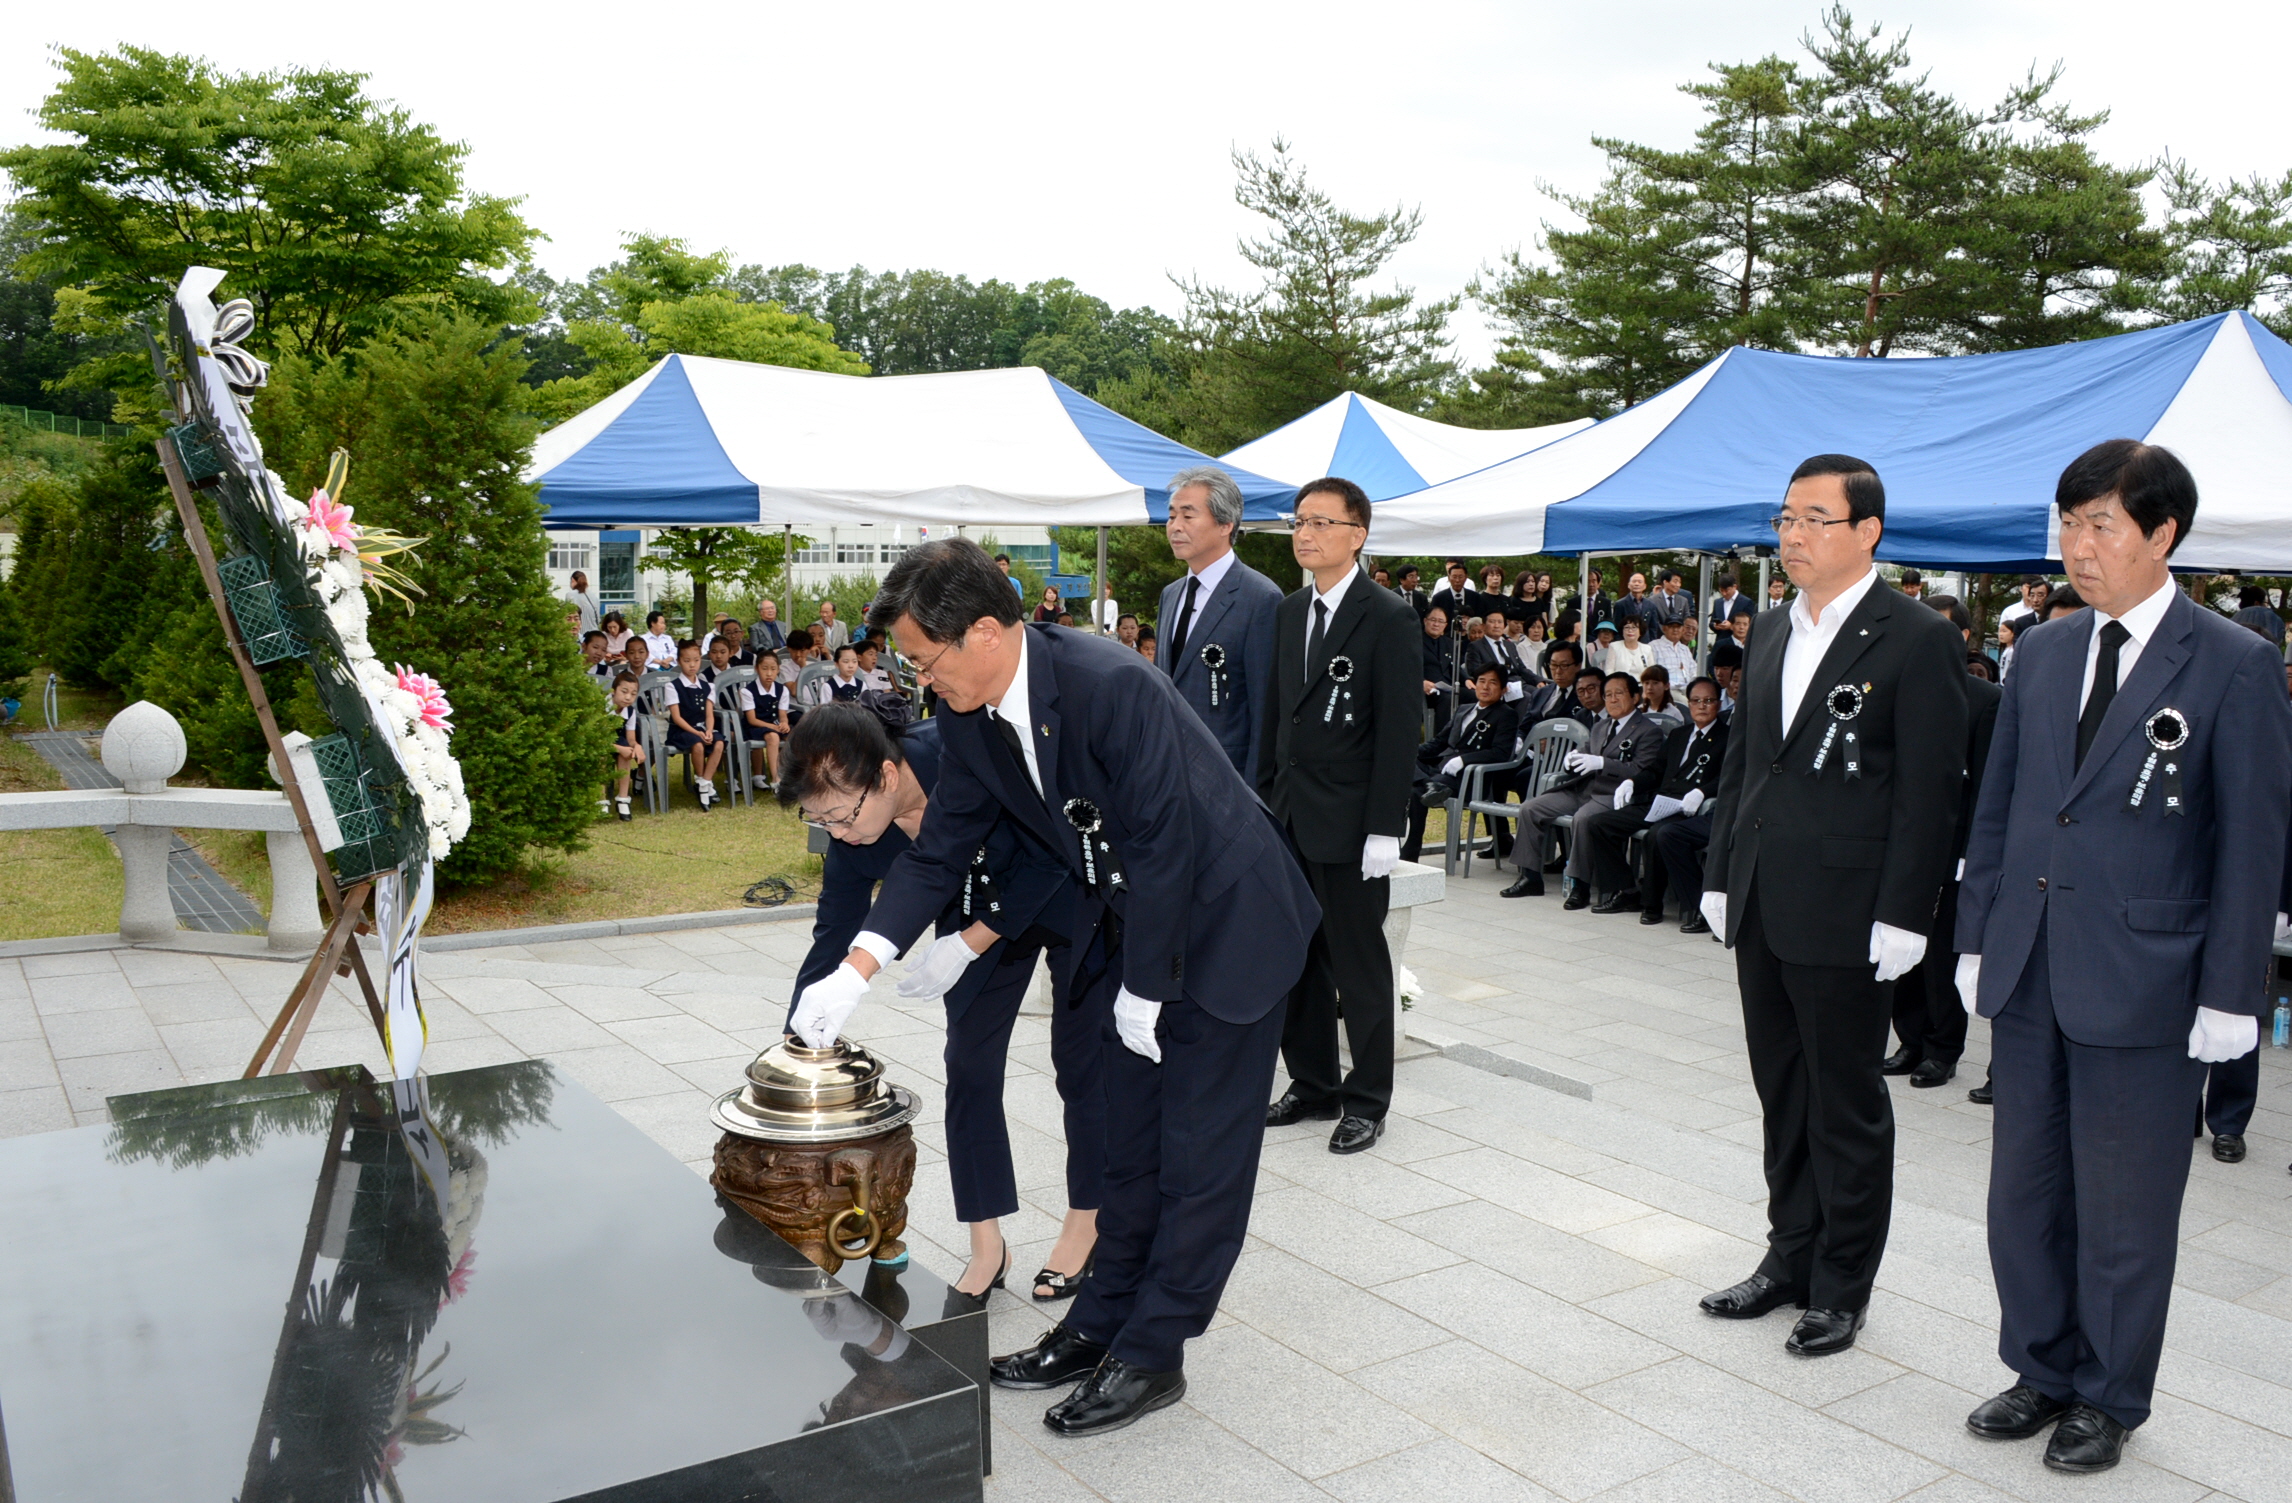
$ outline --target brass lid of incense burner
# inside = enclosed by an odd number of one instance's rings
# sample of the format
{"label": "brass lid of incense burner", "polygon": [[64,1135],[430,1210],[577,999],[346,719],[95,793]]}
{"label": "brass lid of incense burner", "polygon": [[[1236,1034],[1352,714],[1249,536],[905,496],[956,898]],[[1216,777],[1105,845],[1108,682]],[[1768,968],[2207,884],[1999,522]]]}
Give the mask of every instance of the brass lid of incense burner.
{"label": "brass lid of incense burner", "polygon": [[866,1049],[843,1039],[827,1049],[813,1049],[790,1037],[759,1054],[746,1070],[747,1084],[718,1098],[711,1119],[727,1132],[765,1141],[800,1145],[836,1142],[870,1136],[908,1122],[919,1112],[920,1102],[914,1093],[886,1081],[881,1063]]}

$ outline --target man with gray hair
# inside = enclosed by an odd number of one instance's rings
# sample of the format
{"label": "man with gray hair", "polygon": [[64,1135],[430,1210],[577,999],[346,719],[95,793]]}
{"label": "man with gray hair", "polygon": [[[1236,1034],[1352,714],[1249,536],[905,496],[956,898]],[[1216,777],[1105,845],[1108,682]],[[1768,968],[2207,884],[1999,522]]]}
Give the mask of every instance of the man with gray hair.
{"label": "man with gray hair", "polygon": [[1233,551],[1245,501],[1232,476],[1212,465],[1185,469],[1169,481],[1166,532],[1173,554],[1188,567],[1186,576],[1165,586],[1159,601],[1157,661],[1244,777],[1254,780],[1265,697],[1271,684],[1276,609],[1283,598],[1278,586],[1240,560]]}

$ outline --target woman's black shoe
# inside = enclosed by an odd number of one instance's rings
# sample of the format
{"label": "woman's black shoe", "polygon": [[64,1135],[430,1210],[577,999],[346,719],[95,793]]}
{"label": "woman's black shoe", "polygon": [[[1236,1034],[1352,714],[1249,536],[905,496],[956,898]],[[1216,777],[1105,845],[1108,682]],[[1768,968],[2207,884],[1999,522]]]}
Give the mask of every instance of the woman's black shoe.
{"label": "woman's black shoe", "polygon": [[993,1290],[1005,1287],[1005,1281],[1013,1260],[1013,1254],[1006,1237],[1004,1238],[1002,1256],[1000,1267],[994,1278],[986,1288],[975,1293],[962,1289],[959,1284],[956,1291],[983,1302]]}
{"label": "woman's black shoe", "polygon": [[[1073,1296],[1090,1274],[1095,1260],[1095,1245],[1080,1269],[1072,1274],[1060,1273],[1046,1266],[1036,1275],[1032,1297],[1038,1303],[1053,1303]],[[1052,1292],[1045,1294],[1046,1287]]]}

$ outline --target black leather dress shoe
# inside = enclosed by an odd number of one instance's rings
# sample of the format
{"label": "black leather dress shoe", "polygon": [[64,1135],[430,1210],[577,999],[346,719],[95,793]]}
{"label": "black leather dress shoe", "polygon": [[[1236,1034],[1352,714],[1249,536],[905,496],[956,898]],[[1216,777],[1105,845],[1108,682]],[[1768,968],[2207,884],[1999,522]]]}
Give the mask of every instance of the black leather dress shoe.
{"label": "black leather dress shoe", "polygon": [[2070,1409],[2070,1403],[2052,1397],[2026,1384],[2017,1385],[1985,1401],[1969,1414],[1965,1423],[1969,1431],[1981,1438],[1995,1440],[2019,1440],[2031,1438]]}
{"label": "black leather dress shoe", "polygon": [[1045,1389],[1071,1383],[1091,1373],[1106,1358],[1108,1347],[1075,1333],[1062,1323],[1049,1329],[1034,1346],[990,1361],[990,1378],[995,1386],[1023,1390]]}
{"label": "black leather dress shoe", "polygon": [[1591,900],[1588,888],[1579,885],[1569,893],[1563,904],[1564,911],[1579,911],[1590,906]]}
{"label": "black leather dress shoe", "polygon": [[1602,915],[1612,915],[1636,909],[1640,906],[1640,895],[1634,891],[1626,890],[1615,893],[1593,905],[1592,912]]}
{"label": "black leather dress shoe", "polygon": [[2220,1134],[2215,1136],[2212,1146],[2213,1158],[2224,1163],[2240,1163],[2246,1156],[2246,1145],[2242,1134]]}
{"label": "black leather dress shoe", "polygon": [[1383,1118],[1371,1119],[1355,1115],[1347,1115],[1340,1121],[1329,1142],[1329,1151],[1338,1154],[1349,1154],[1363,1151],[1371,1146],[1381,1137],[1385,1124]]}
{"label": "black leather dress shoe", "polygon": [[1980,1105],[1992,1105],[1994,1101],[1993,1090],[1993,1079],[1986,1078],[1982,1085],[1969,1090],[1967,1100]]}
{"label": "black leather dress shoe", "polygon": [[1834,1354],[1851,1348],[1866,1319],[1866,1308],[1852,1311],[1833,1309],[1811,1308],[1803,1313],[1785,1343],[1785,1350],[1793,1355],[1810,1357]]}
{"label": "black leather dress shoe", "polygon": [[1699,911],[1688,915],[1681,921],[1680,932],[1687,935],[1706,934],[1710,932],[1709,924]]}
{"label": "black leather dress shoe", "polygon": [[1912,1072],[1921,1061],[1906,1045],[1885,1057],[1881,1065],[1881,1074],[1889,1076],[1906,1075]]}
{"label": "black leather dress shoe", "polygon": [[1108,1356],[1074,1392],[1045,1413],[1044,1424],[1055,1432],[1068,1436],[1083,1436],[1123,1428],[1151,1412],[1177,1402],[1187,1390],[1183,1371],[1151,1372]]}
{"label": "black leather dress shoe", "polygon": [[1501,891],[1500,896],[1507,898],[1544,895],[1545,889],[1542,874],[1524,870],[1515,881]]}
{"label": "black leather dress shoe", "polygon": [[1749,1278],[1729,1288],[1706,1295],[1699,1302],[1700,1308],[1708,1314],[1726,1319],[1756,1319],[1788,1304],[1804,1310],[1807,1303],[1807,1292],[1802,1286],[1787,1285],[1762,1274],[1755,1273]]}
{"label": "black leather dress shoe", "polygon": [[1640,921],[1643,926],[1651,926],[1660,924],[1664,922],[1665,916],[1659,908],[1655,911],[1643,911],[1640,916]]}
{"label": "black leather dress shoe", "polygon": [[2091,1405],[2080,1402],[2072,1405],[2056,1427],[2044,1454],[2044,1465],[2053,1470],[2072,1473],[2091,1473],[2111,1469],[2120,1462],[2128,1429]]}
{"label": "black leather dress shoe", "polygon": [[1268,1107],[1266,1115],[1267,1128],[1284,1127],[1304,1120],[1332,1120],[1340,1115],[1336,1102],[1312,1103],[1302,1099],[1293,1088]]}
{"label": "black leather dress shoe", "polygon": [[1916,1088],[1934,1088],[1949,1082],[1955,1076],[1955,1063],[1929,1059],[1921,1061],[1909,1074],[1909,1084]]}

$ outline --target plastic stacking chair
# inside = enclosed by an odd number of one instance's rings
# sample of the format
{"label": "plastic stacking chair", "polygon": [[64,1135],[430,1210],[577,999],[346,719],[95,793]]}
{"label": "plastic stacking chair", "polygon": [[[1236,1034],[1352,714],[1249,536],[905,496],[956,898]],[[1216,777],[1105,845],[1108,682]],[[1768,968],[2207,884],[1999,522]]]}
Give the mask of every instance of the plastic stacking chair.
{"label": "plastic stacking chair", "polygon": [[666,687],[677,675],[665,670],[649,670],[639,677],[638,704],[643,713],[640,717],[641,737],[646,753],[644,773],[648,811],[655,813],[665,813],[668,801],[668,787],[666,767],[669,718],[665,702],[669,692]]}
{"label": "plastic stacking chair", "polygon": [[801,669],[792,690],[792,699],[796,708],[807,709],[816,707],[807,700],[807,694],[814,685],[824,680],[832,681],[836,676],[832,661],[828,663],[811,663]]}
{"label": "plastic stacking chair", "polygon": [[750,744],[747,738],[741,703],[746,686],[755,682],[757,675],[753,668],[737,665],[719,673],[713,685],[719,726],[724,731],[727,744],[726,759],[731,798],[753,808],[748,755]]}
{"label": "plastic stacking chair", "polygon": [[[1589,748],[1589,731],[1573,719],[1553,718],[1533,725],[1519,745],[1521,759],[1507,766],[1515,770],[1525,767],[1532,770],[1525,781],[1531,797],[1546,790],[1565,774],[1564,759],[1569,751]],[[1461,813],[1488,819],[1518,820],[1524,805],[1493,797],[1480,796],[1460,799]],[[1489,778],[1484,777],[1460,786],[1460,793],[1487,794]],[[1464,877],[1470,877],[1472,851],[1467,843],[1462,851]],[[1547,856],[1540,850],[1532,855],[1539,870]],[[1451,814],[1452,830],[1460,816]]]}
{"label": "plastic stacking chair", "polygon": [[[1446,815],[1446,834],[1444,854],[1444,871],[1452,876],[1457,873],[1460,845],[1468,864],[1472,845],[1472,825],[1476,819],[1487,819],[1492,832],[1494,819],[1504,816],[1484,814],[1474,806],[1484,803],[1502,803],[1501,798],[1490,799],[1487,795],[1491,787],[1501,787],[1500,780],[1526,765],[1529,758],[1523,750],[1510,759],[1499,763],[1477,764],[1464,768],[1455,792],[1444,804]],[[1465,873],[1469,877],[1469,863]]]}

